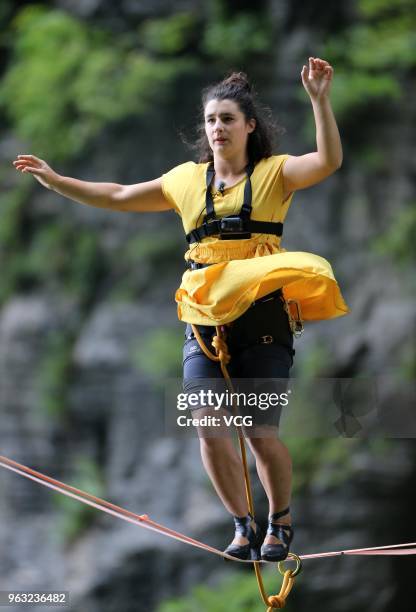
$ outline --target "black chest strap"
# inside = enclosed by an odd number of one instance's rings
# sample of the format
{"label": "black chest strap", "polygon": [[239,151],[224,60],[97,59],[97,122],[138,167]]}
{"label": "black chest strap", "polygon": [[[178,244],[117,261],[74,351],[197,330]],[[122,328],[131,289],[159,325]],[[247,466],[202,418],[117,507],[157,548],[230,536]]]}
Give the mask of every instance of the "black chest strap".
{"label": "black chest strap", "polygon": [[[211,186],[215,173],[214,165],[211,161],[207,169],[206,176],[206,215],[204,221],[208,222],[216,219],[213,199],[212,195]],[[247,178],[244,189],[244,199],[240,213],[240,217],[249,219],[251,214],[252,206],[252,189],[250,177],[254,169],[254,165],[250,163],[246,168],[246,174]]]}
{"label": "black chest strap", "polygon": [[189,244],[202,241],[205,237],[218,235],[222,239],[237,239],[250,238],[252,233],[263,233],[281,236],[283,231],[283,223],[256,221],[250,219],[252,208],[252,187],[250,178],[255,166],[250,163],[246,168],[246,173],[247,177],[244,189],[244,200],[239,215],[230,215],[217,220],[211,189],[211,184],[215,174],[215,170],[212,161],[207,168],[206,177],[206,215],[202,224],[187,234],[186,239]]}

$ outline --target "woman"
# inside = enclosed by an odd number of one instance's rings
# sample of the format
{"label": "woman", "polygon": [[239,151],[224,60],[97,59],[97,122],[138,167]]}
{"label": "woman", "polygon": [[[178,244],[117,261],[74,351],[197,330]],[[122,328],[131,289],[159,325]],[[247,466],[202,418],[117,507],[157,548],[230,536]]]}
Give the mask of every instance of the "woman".
{"label": "woman", "polygon": [[[184,351],[184,387],[186,391],[204,389],[203,379],[219,381],[222,375],[219,365],[205,356],[200,345],[212,341],[216,325],[227,331],[231,376],[239,378],[288,378],[294,351],[287,303],[296,299],[305,319],[324,319],[342,315],[348,312],[328,261],[309,253],[287,253],[279,246],[283,223],[294,192],[318,183],[336,171],[343,161],[340,138],[329,100],[333,69],[325,60],[311,57],[301,72],[302,82],[311,99],[316,125],[317,151],[301,156],[272,155],[269,122],[262,115],[244,74],[238,73],[205,90],[203,97],[204,127],[200,141],[200,163],[186,162],[155,180],[132,185],[87,182],[58,175],[43,160],[31,155],[19,155],[13,163],[16,169],[31,174],[44,186],[81,203],[124,211],[160,211],[173,209],[180,214],[190,247],[185,256],[189,266],[176,293],[179,319],[187,323]],[[273,421],[264,421],[258,410],[256,426],[247,439],[256,460],[257,471],[268,498],[270,510],[268,531],[263,541],[261,531],[248,512],[241,463],[230,437],[200,435],[203,463],[219,496],[235,521],[235,538],[225,552],[236,557],[277,561],[286,558],[293,535],[289,505],[291,489],[291,461],[287,448],[277,436],[278,412],[272,413]],[[200,415],[207,411],[201,405],[196,411]],[[273,433],[272,437],[262,435],[265,430]]]}

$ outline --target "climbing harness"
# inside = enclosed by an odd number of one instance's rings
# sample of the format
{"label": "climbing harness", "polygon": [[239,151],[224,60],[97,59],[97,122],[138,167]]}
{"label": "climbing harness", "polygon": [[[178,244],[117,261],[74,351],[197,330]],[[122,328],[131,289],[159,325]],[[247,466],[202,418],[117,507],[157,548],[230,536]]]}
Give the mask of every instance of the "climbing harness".
{"label": "climbing harness", "polygon": [[189,244],[200,241],[209,236],[219,236],[222,240],[233,239],[243,239],[250,238],[252,233],[256,233],[273,234],[280,237],[283,231],[283,224],[280,222],[273,222],[255,221],[250,219],[252,208],[252,189],[250,177],[254,169],[254,164],[249,163],[246,169],[246,173],[247,177],[244,189],[244,200],[239,215],[230,215],[218,219],[215,212],[213,199],[211,191],[211,184],[215,174],[214,164],[211,162],[207,168],[206,177],[206,214],[202,224],[186,234],[186,239]]}
{"label": "climbing harness", "polygon": [[[251,176],[254,170],[254,164],[249,163],[246,168],[246,180],[244,188],[244,199],[239,215],[230,215],[217,219],[211,190],[211,185],[216,172],[212,161],[208,166],[206,174],[206,187],[205,204],[206,214],[202,224],[186,234],[186,239],[189,244],[200,242],[205,238],[211,236],[218,236],[221,240],[250,238],[252,233],[258,233],[273,234],[281,238],[283,231],[283,224],[279,222],[268,222],[251,220],[252,204],[252,193]],[[303,332],[303,324],[300,305],[297,300],[291,299],[285,302],[285,309],[288,315],[289,323],[292,332],[295,337],[299,337]],[[198,270],[213,264],[201,263],[189,260],[188,265],[191,270]]]}
{"label": "climbing harness", "polygon": [[[283,310],[287,316],[290,331],[293,336],[297,338],[302,335],[304,328],[300,305],[298,301],[294,299],[286,300],[283,294],[283,289],[278,289],[254,301],[247,312],[252,311],[257,305],[274,300],[279,299],[283,304]],[[252,334],[249,342],[239,342],[239,345],[247,344],[251,345],[256,344],[270,344],[276,342],[287,345],[290,352],[294,355],[296,353],[284,337],[284,331],[282,330],[275,335],[267,333],[258,335]],[[215,264],[200,263],[189,260],[188,265],[190,270],[195,270],[205,268]],[[263,313],[254,319],[259,322],[264,321]],[[280,317],[281,310],[276,309],[275,315]],[[207,330],[210,326],[198,326]],[[279,317],[278,322],[283,323],[282,319]],[[232,329],[230,322],[227,326]],[[189,335],[187,338],[190,339]]]}
{"label": "climbing harness", "polygon": [[[0,456],[0,466],[42,485],[120,519],[150,530],[211,553],[238,563],[254,563],[255,567],[262,563],[268,563],[263,561],[241,560],[230,556],[215,548],[155,522],[146,515],[139,515],[121,507],[34,470],[4,456]],[[392,555],[396,556],[409,555],[416,555],[416,542],[405,543],[376,547],[355,549],[300,555],[289,554],[290,559],[296,561],[295,570],[285,570],[284,565],[287,560],[278,563],[278,570],[284,576],[282,586],[279,595],[272,595],[268,597],[264,590],[261,594],[264,602],[269,607],[267,612],[272,612],[273,609],[282,608],[293,584],[294,579],[301,569],[301,561],[306,560],[338,556],[351,555],[365,556],[374,555]]]}

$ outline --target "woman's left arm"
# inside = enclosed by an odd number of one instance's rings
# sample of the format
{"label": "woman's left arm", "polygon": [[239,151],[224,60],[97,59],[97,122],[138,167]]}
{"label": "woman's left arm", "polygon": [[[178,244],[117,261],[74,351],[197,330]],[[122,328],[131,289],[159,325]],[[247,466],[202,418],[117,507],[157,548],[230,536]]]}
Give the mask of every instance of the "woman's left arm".
{"label": "woman's left arm", "polygon": [[338,129],[329,98],[329,93],[333,75],[333,69],[327,61],[310,57],[308,66],[303,66],[301,74],[303,84],[310,97],[315,118],[317,151],[300,156],[289,156],[283,167],[284,191],[287,194],[293,191],[311,186],[321,181],[335,172],[342,165],[342,147]]}

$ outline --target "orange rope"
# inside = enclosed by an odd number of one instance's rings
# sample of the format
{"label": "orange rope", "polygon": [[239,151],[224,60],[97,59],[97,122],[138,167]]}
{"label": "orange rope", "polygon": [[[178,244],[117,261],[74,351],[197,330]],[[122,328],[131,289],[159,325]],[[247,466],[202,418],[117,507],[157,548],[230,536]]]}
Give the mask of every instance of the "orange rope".
{"label": "orange rope", "polygon": [[[226,341],[224,336],[222,327],[216,325],[216,335],[213,336],[212,345],[216,349],[216,354],[212,353],[206,346],[196,326],[192,324],[193,333],[205,355],[210,359],[214,361],[220,362],[221,370],[227,385],[230,393],[234,393],[234,388],[227,369],[227,365],[231,359]],[[278,595],[274,595],[268,596],[265,590],[259,562],[255,561],[253,563],[260,594],[265,605],[268,606],[267,612],[272,612],[272,608],[283,608],[294,583],[294,578],[292,575],[292,570],[285,571],[282,586]],[[238,437],[241,457],[243,466],[245,486],[248,508],[251,515],[254,519],[254,505],[249,472],[248,468],[246,447],[244,437],[240,427],[236,426]]]}
{"label": "orange rope", "polygon": [[286,603],[286,599],[290,592],[293,586],[294,582],[294,578],[291,570],[285,570],[284,576],[281,589],[278,595],[272,595],[267,598],[267,603],[268,607],[267,612],[272,612],[273,609],[279,608],[283,608]]}

